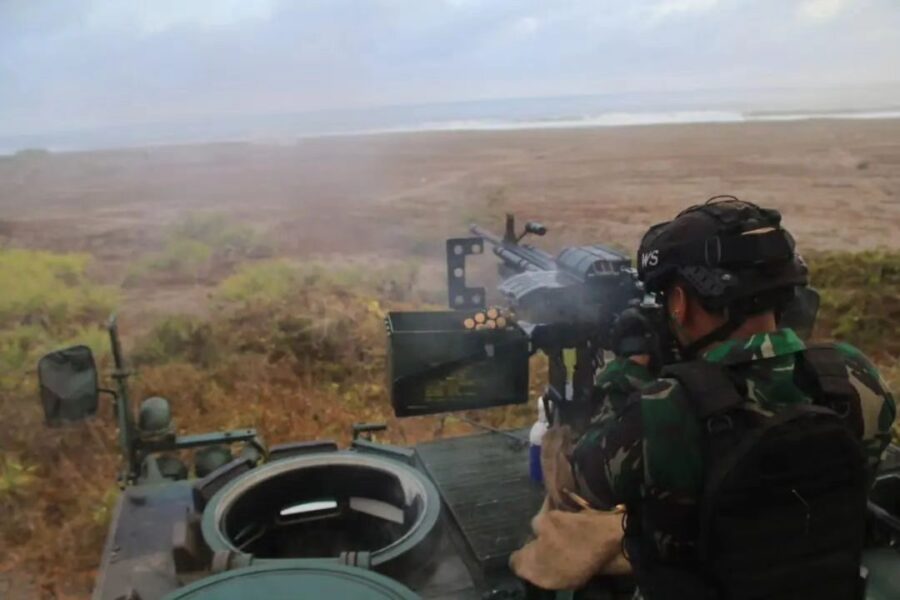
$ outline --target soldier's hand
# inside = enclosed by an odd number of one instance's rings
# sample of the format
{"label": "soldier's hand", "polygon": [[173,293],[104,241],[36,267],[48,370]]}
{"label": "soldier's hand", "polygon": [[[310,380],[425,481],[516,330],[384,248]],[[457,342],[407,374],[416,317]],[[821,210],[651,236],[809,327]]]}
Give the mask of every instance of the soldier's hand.
{"label": "soldier's hand", "polygon": [[638,354],[629,356],[628,357],[629,360],[644,367],[649,367],[651,362],[651,358],[650,354]]}
{"label": "soldier's hand", "polygon": [[646,366],[650,364],[652,355],[658,351],[658,336],[649,318],[637,307],[631,307],[624,310],[618,317],[613,326],[611,334],[612,347],[617,356],[632,358],[637,363]]}

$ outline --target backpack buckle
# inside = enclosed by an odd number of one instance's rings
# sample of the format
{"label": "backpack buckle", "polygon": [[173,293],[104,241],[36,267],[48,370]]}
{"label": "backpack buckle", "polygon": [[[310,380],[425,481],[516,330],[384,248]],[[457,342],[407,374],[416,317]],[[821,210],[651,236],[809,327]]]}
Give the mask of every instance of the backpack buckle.
{"label": "backpack buckle", "polygon": [[725,414],[711,415],[706,421],[706,427],[709,434],[718,434],[733,429],[734,425],[733,421],[729,415]]}

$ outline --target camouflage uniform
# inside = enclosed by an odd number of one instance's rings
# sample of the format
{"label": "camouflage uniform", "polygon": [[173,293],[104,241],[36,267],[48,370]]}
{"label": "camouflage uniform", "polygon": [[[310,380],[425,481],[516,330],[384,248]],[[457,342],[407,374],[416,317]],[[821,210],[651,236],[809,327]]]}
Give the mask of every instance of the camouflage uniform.
{"label": "camouflage uniform", "polygon": [[[653,379],[644,368],[626,359],[613,360],[598,376],[595,389],[598,406],[595,417],[575,448],[572,460],[579,493],[599,508],[609,508],[617,504],[633,505],[644,501],[663,498],[668,502],[695,505],[703,484],[700,424],[693,415],[681,384],[673,379]],[[746,396],[753,410],[770,413],[790,404],[810,402],[809,398],[794,384],[793,375],[796,353],[805,348],[803,341],[789,328],[771,333],[757,334],[742,340],[728,340],[703,354],[703,359],[725,366],[746,388]],[[873,473],[889,440],[896,411],[894,400],[879,373],[860,351],[846,344],[836,344],[844,360],[851,382],[859,394],[864,422],[864,440],[869,466]],[[655,535],[660,556],[668,555],[666,536]]]}
{"label": "camouflage uniform", "polygon": [[623,411],[632,393],[652,381],[653,377],[647,368],[631,360],[623,358],[618,358],[607,363],[595,378],[592,399],[594,407],[594,413],[593,424],[602,421]]}

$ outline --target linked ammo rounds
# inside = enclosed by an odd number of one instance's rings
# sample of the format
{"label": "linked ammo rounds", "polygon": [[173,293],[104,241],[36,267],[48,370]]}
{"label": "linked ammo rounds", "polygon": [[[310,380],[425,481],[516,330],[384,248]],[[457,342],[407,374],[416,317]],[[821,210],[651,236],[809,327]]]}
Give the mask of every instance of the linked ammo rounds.
{"label": "linked ammo rounds", "polygon": [[501,308],[492,307],[483,312],[475,313],[471,318],[466,318],[463,322],[464,327],[468,330],[497,329],[506,329],[511,323],[511,319],[505,316]]}

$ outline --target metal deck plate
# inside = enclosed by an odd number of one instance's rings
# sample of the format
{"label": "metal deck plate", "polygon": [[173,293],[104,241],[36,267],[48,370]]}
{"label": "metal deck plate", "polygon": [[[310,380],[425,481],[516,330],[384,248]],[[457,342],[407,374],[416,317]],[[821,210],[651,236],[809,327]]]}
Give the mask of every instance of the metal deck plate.
{"label": "metal deck plate", "polygon": [[126,597],[132,589],[140,598],[159,598],[178,587],[172,555],[172,525],[185,517],[192,504],[191,481],[181,481],[172,484],[135,486],[127,489],[120,498],[105,545],[95,589],[93,595],[94,600],[110,600]]}
{"label": "metal deck plate", "polygon": [[[509,554],[520,547],[530,535],[530,521],[539,509],[544,497],[544,489],[529,480],[527,445],[515,449],[514,442],[501,435],[488,433],[481,435],[443,440],[421,444],[415,449],[424,467],[434,482],[478,563],[486,570],[506,567]],[[526,439],[524,432],[514,432]]]}

